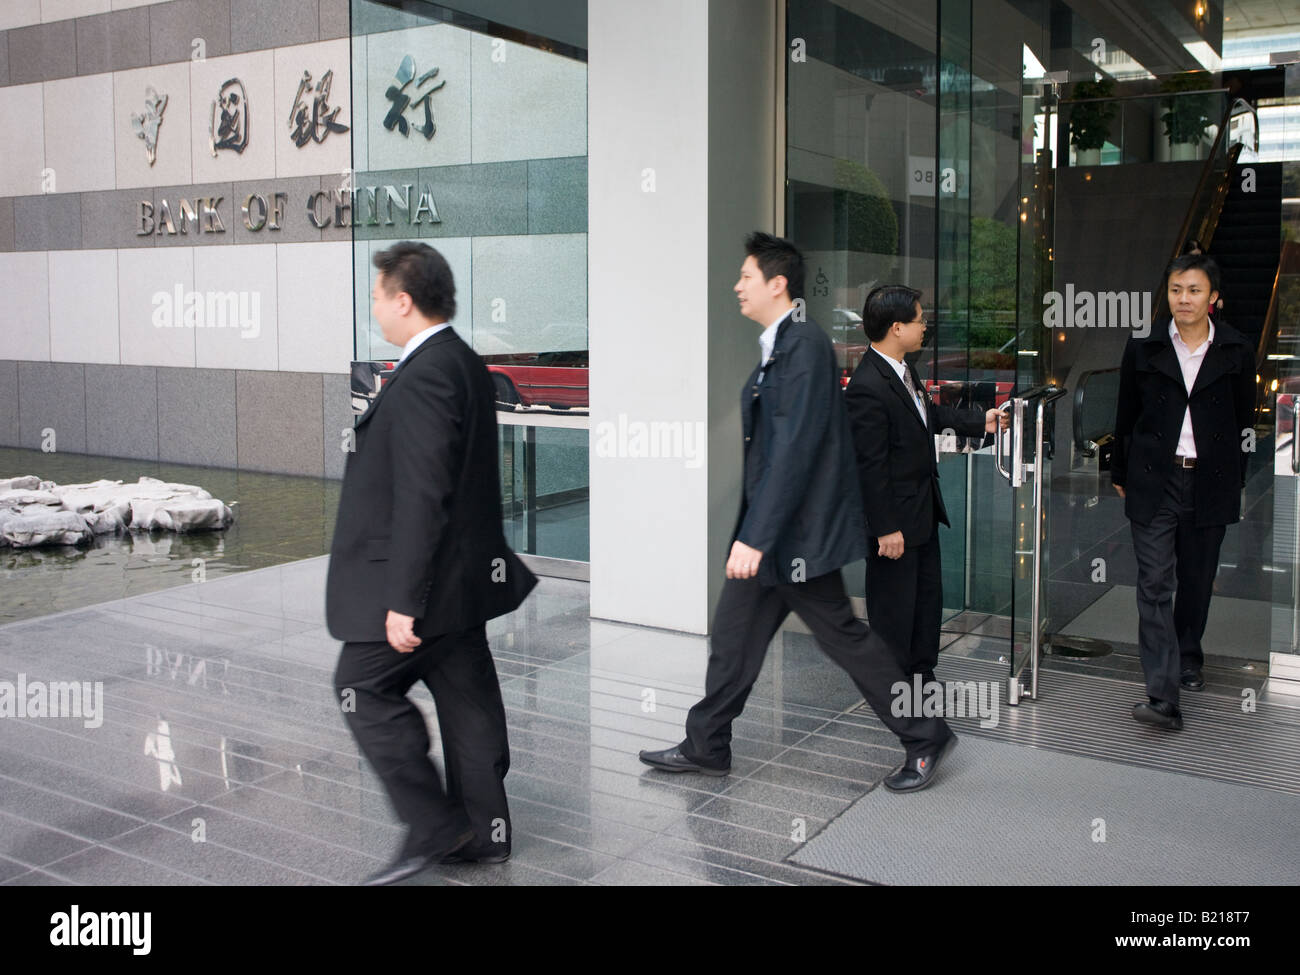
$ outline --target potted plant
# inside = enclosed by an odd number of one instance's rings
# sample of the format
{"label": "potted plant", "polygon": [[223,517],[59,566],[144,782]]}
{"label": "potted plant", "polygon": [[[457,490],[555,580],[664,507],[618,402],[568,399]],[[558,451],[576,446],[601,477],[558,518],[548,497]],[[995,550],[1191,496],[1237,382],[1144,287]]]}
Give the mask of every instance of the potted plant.
{"label": "potted plant", "polygon": [[1071,98],[1077,102],[1071,106],[1069,121],[1071,136],[1071,144],[1076,148],[1076,165],[1096,165],[1100,163],[1100,155],[1109,135],[1109,127],[1117,112],[1115,103],[1102,100],[1114,96],[1114,81],[1110,78],[1103,78],[1098,81],[1082,81],[1074,84]]}
{"label": "potted plant", "polygon": [[1160,102],[1165,110],[1161,117],[1170,147],[1170,158],[1175,161],[1195,160],[1199,155],[1199,146],[1212,122],[1209,113],[1211,100],[1209,96],[1195,94],[1211,87],[1210,75],[1202,70],[1175,74],[1161,83],[1160,90],[1171,95]]}

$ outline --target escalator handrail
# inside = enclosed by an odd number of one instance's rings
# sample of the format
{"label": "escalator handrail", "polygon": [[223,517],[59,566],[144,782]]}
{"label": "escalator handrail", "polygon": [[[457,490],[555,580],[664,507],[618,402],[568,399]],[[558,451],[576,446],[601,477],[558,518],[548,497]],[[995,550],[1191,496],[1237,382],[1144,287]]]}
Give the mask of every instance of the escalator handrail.
{"label": "escalator handrail", "polygon": [[[1170,258],[1171,260],[1179,256],[1189,237],[1198,203],[1207,189],[1214,171],[1217,156],[1226,134],[1235,105],[1235,101],[1225,111],[1193,195],[1192,202],[1185,217]],[[1230,175],[1231,164],[1227,170]],[[1208,215],[1203,223],[1208,222]]]}
{"label": "escalator handrail", "polygon": [[1076,449],[1082,452],[1090,454],[1094,442],[1084,436],[1082,427],[1084,414],[1084,399],[1086,394],[1088,381],[1092,376],[1103,373],[1114,373],[1119,372],[1120,367],[1110,367],[1104,369],[1090,370],[1081,374],[1077,383],[1073,401],[1073,414],[1072,421],[1074,441]]}

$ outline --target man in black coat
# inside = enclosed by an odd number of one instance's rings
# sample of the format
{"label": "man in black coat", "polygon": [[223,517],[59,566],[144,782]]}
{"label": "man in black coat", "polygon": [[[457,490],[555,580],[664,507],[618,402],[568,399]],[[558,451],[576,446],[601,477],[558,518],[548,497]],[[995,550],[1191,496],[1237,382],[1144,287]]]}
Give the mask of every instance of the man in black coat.
{"label": "man in black coat", "polygon": [[[392,864],[365,882],[389,884],[447,858],[498,863],[510,854],[510,821],[503,781],[510,765],[505,714],[484,623],[517,607],[537,581],[507,546],[503,535],[494,386],[482,361],[447,323],[455,314],[455,285],[446,260],[426,244],[403,242],[376,254],[373,311],[387,341],[404,349],[395,372],[356,425],[354,450],[347,459],[327,578],[326,609],[330,635],[344,642],[334,678],[347,723],[409,831],[404,845]],[[422,713],[405,695],[416,681],[423,681],[435,698],[445,757],[446,789],[428,755],[430,741]]]}
{"label": "man in black coat", "polygon": [[918,291],[904,286],[881,286],[866,296],[862,323],[871,346],[860,361],[844,393],[857,456],[859,483],[864,503],[867,539],[866,596],[869,622],[900,655],[900,662],[909,678],[919,674],[924,682],[932,682],[938,657],[943,596],[938,524],[950,525],[940,489],[934,435],[946,432],[979,438],[1009,420],[1001,410],[960,410],[931,402],[905,355],[921,350],[926,330]]}
{"label": "man in black coat", "polygon": [[1239,521],[1241,495],[1253,442],[1255,371],[1253,350],[1243,336],[1225,323],[1213,323],[1209,316],[1218,295],[1219,269],[1210,257],[1191,253],[1175,259],[1166,270],[1166,288],[1173,319],[1162,329],[1158,324],[1146,339],[1129,338],[1122,361],[1111,475],[1130,521],[1138,572],[1139,648],[1149,700],[1134,706],[1135,720],[1171,730],[1181,730],[1180,688],[1197,691],[1204,687],[1202,642],[1225,525]]}
{"label": "man in black coat", "polygon": [[802,319],[804,259],[789,241],[756,232],[746,242],[747,255],[735,288],[742,314],[763,326],[760,361],[741,393],[744,452],[743,500],[726,567],[727,576],[713,622],[704,698],[691,709],[686,722],[686,739],[669,749],[640,752],[640,761],[664,771],[725,775],[730,771],[732,728],[761,669],[769,643],[791,610],[805,622],[821,649],[848,672],[879,718],[898,736],[906,750],[906,763],[883,781],[893,791],[912,791],[927,787],[956,737],[941,718],[913,716],[915,709],[890,707],[895,685],[906,686],[902,669],[882,639],[854,617],[839,570],[864,555],[864,536],[851,439],[832,344],[820,327]]}

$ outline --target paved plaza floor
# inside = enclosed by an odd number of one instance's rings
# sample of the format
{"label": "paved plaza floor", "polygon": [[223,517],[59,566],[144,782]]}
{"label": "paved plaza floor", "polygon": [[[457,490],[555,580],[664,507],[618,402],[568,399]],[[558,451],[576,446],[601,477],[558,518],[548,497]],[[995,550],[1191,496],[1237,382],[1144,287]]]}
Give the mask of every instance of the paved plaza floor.
{"label": "paved plaza floor", "polygon": [[[330,681],[339,646],[324,629],[322,592],[327,559],[320,556],[0,626],[0,681],[103,681],[103,719],[15,717],[0,721],[0,881],[11,884],[350,884],[384,864],[396,850],[402,832],[373,773],[359,755],[336,704]],[[434,868],[409,882],[429,884],[847,884],[860,880],[811,869],[786,859],[875,786],[901,759],[901,749],[874,717],[863,711],[859,693],[795,625],[779,634],[736,732],[734,772],[726,778],[666,775],[639,764],[636,750],[679,741],[684,717],[702,687],[708,642],[701,637],[590,619],[586,583],[545,578],[519,611],[488,624],[508,714],[512,762],[507,784],[514,824],[513,857],[503,865]],[[1002,640],[975,632],[950,635],[944,666],[993,666]],[[933,792],[891,798],[901,816],[945,787],[941,777]],[[422,688],[415,694],[436,732],[432,703]],[[958,725],[965,733],[980,733],[972,719]]]}

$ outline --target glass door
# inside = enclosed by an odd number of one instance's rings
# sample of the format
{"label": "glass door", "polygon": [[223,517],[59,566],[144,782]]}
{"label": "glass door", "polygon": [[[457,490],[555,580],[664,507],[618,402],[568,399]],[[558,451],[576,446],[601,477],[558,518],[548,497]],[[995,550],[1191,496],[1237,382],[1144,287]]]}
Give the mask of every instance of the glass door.
{"label": "glass door", "polygon": [[1054,159],[1058,86],[1049,79],[1029,46],[1025,45],[1022,58],[1016,325],[1015,392],[1006,409],[1012,414],[1010,431],[1000,439],[1008,445],[1012,502],[1012,604],[1009,703],[1017,704],[1022,694],[1037,697],[1037,666],[1048,630],[1047,580],[1050,574],[1048,539],[1051,462],[1055,446],[1056,386],[1052,385],[1051,333],[1042,324],[1043,297],[1052,288],[1052,255],[1054,224]]}
{"label": "glass door", "polygon": [[[1273,295],[1265,322],[1265,334],[1274,333],[1262,371],[1264,410],[1272,409],[1272,423],[1275,435],[1273,458],[1273,527],[1272,550],[1273,585],[1270,634],[1270,677],[1300,682],[1300,475],[1300,443],[1296,420],[1300,399],[1300,208],[1296,208],[1294,187],[1300,185],[1300,159],[1293,157],[1282,161],[1281,253]],[[1287,64],[1284,69],[1284,97],[1272,113],[1283,132],[1282,145],[1292,146],[1300,133],[1300,63]]]}

